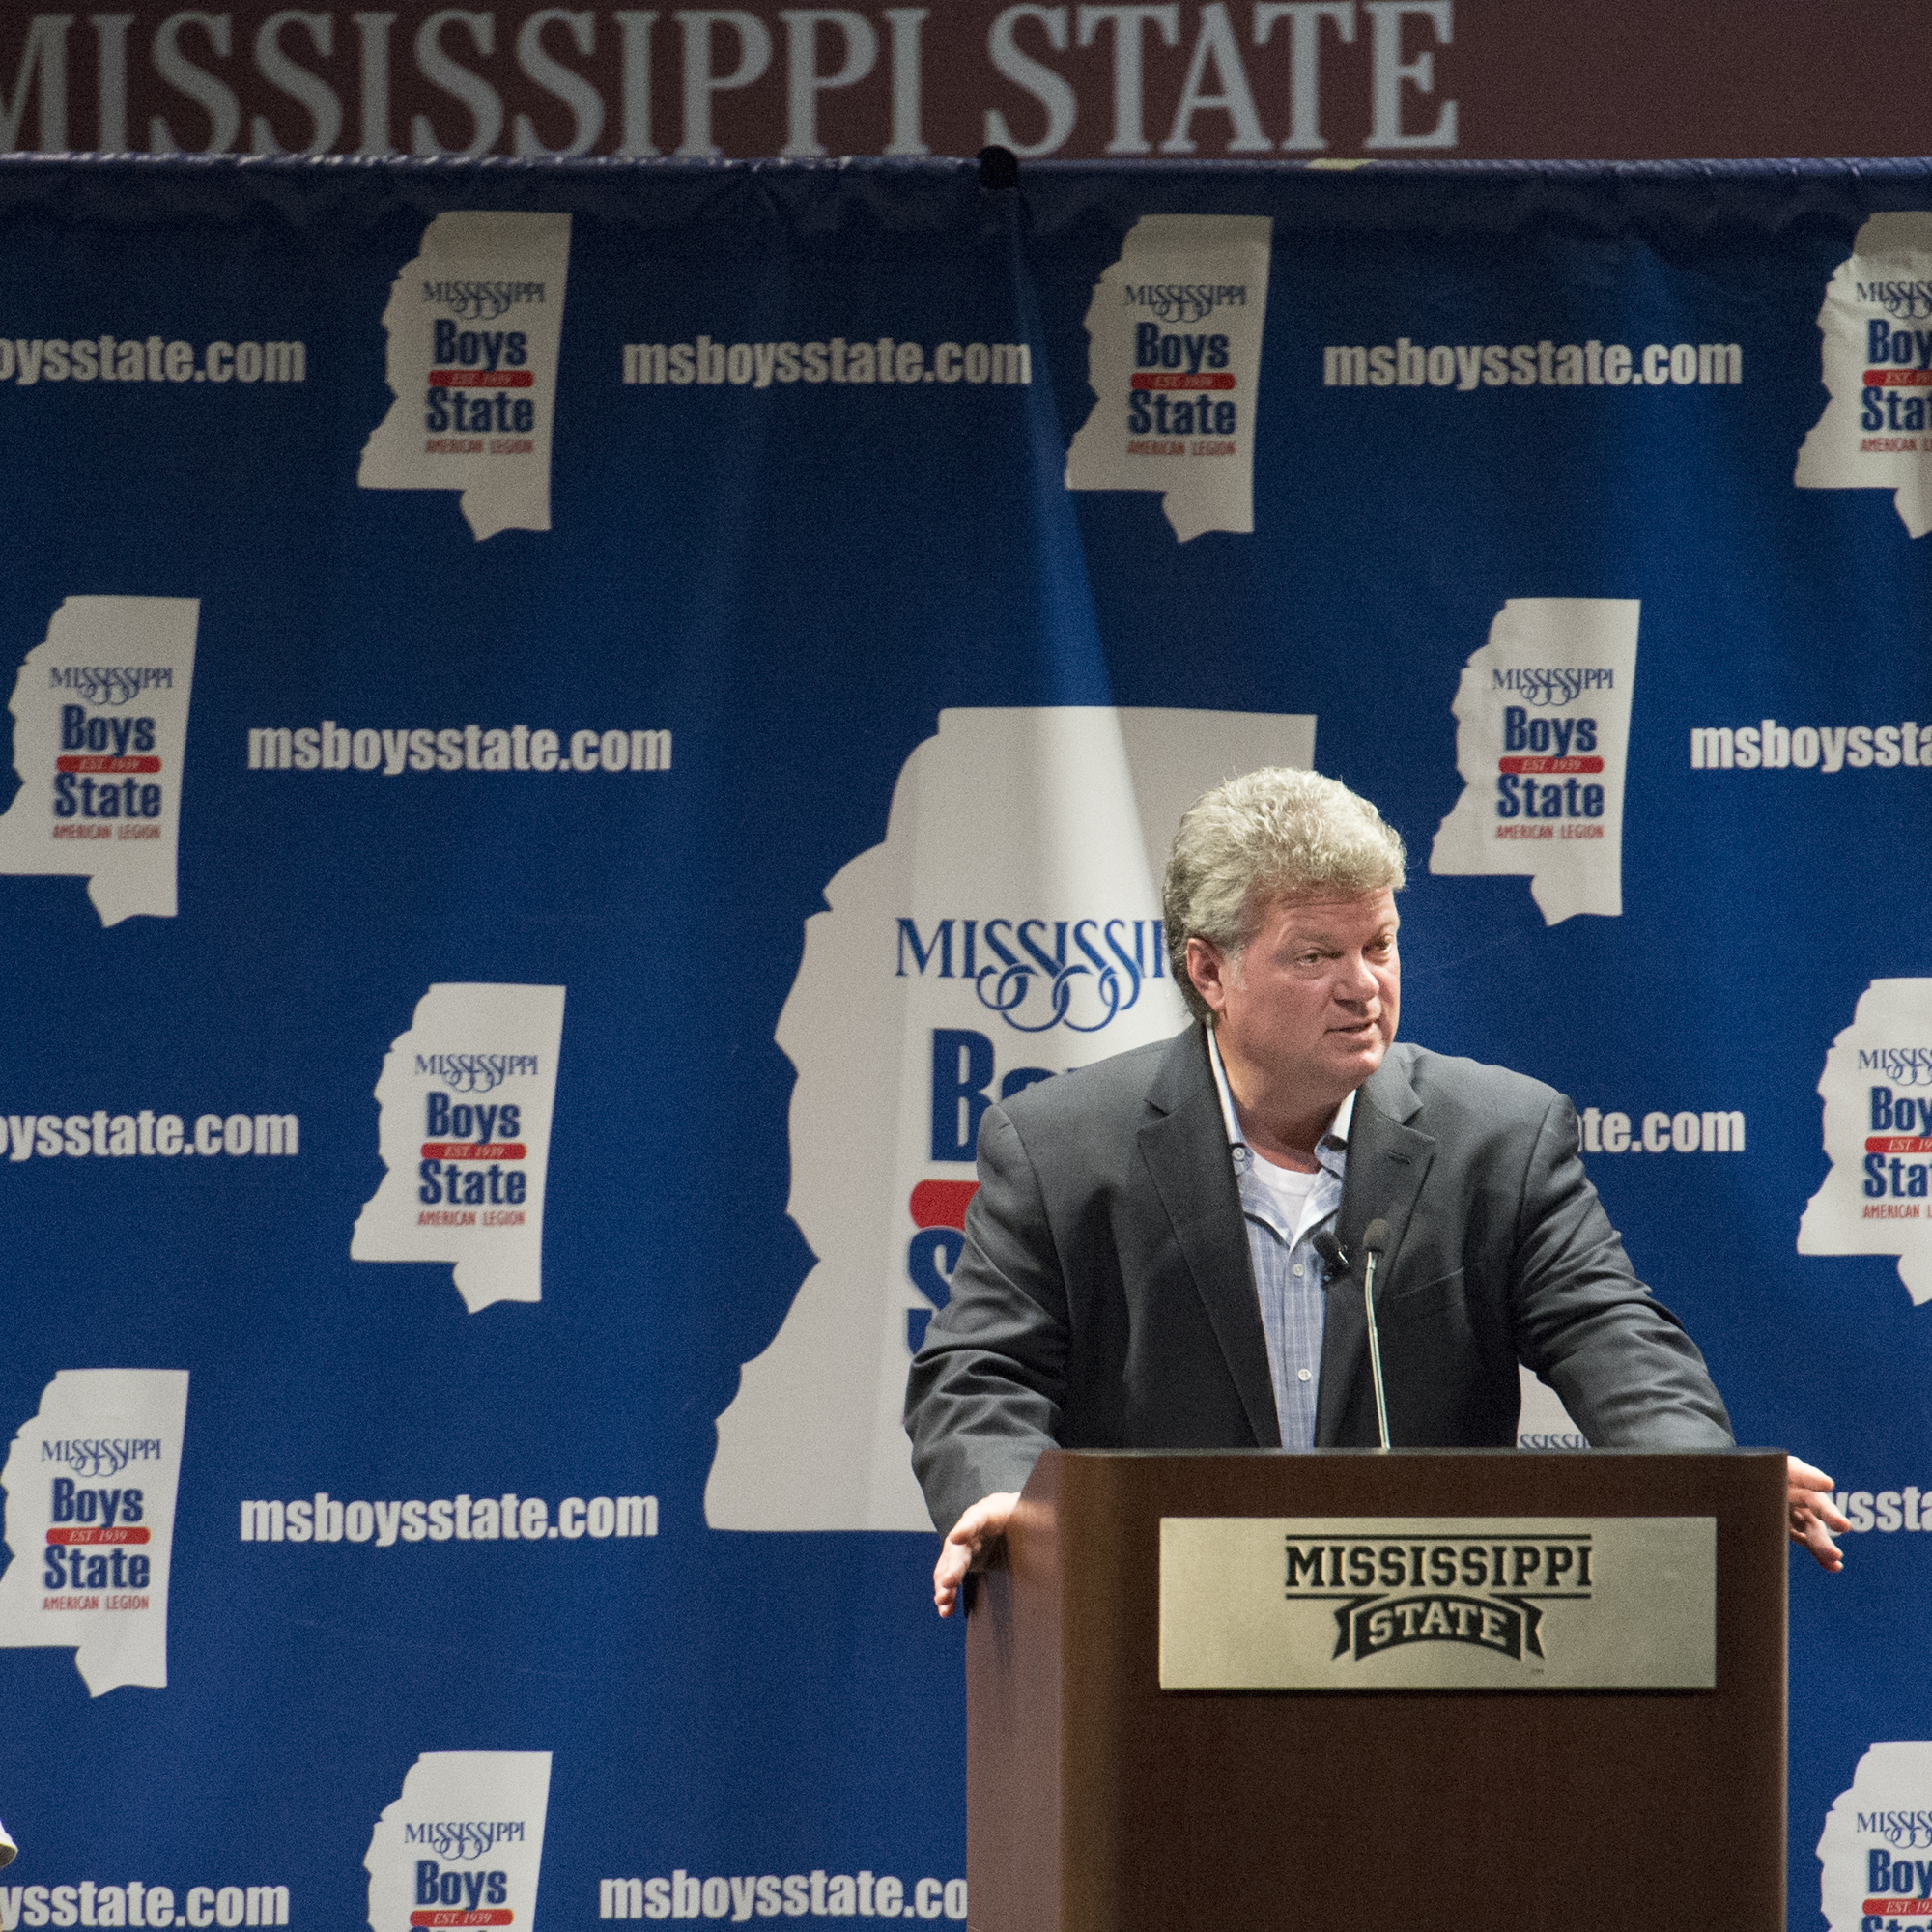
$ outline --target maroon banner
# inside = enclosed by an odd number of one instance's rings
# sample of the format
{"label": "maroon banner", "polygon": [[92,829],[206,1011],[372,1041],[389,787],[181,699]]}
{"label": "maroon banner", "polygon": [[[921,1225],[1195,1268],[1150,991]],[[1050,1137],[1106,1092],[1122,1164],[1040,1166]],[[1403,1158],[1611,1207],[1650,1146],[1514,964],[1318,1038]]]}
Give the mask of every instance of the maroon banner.
{"label": "maroon banner", "polygon": [[1932,52],[1932,12],[1911,0],[1874,0],[1852,11],[1804,0],[1719,0],[1692,9],[1669,0],[1231,0],[1126,6],[953,0],[943,6],[671,8],[441,7],[407,0],[384,11],[248,5],[190,10],[138,3],[109,14],[14,13],[0,25],[0,149],[148,153],[754,156],[970,155],[994,142],[1025,157],[1634,158],[1907,156],[1925,144],[1916,90],[1882,80],[1924,71]]}

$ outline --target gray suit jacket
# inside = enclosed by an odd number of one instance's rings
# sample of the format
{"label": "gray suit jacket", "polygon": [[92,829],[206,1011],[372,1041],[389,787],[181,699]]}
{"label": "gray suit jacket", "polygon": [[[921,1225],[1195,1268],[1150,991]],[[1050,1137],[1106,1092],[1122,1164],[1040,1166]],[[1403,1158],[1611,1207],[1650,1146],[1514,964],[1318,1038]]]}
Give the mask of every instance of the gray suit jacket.
{"label": "gray suit jacket", "polygon": [[[985,1112],[978,1143],[980,1178],[947,1307],[933,1319],[910,1372],[905,1419],[930,1514],[943,1530],[980,1495],[1019,1488],[1045,1447],[1280,1447],[1271,1381],[1241,1209],[1202,1028],[1032,1087]],[[1512,1072],[1397,1042],[1356,1095],[1337,1237],[1351,1256],[1367,1224],[1382,1217],[1391,1231],[1375,1292],[1391,1435],[1396,1446],[1512,1446],[1517,1435],[1520,1360],[1553,1387],[1595,1445],[1705,1450],[1732,1443],[1727,1414],[1693,1342],[1635,1277],[1579,1160],[1577,1115],[1556,1091]],[[1378,1439],[1358,1273],[1333,1284],[1325,1313],[1316,1446],[1373,1446]]]}

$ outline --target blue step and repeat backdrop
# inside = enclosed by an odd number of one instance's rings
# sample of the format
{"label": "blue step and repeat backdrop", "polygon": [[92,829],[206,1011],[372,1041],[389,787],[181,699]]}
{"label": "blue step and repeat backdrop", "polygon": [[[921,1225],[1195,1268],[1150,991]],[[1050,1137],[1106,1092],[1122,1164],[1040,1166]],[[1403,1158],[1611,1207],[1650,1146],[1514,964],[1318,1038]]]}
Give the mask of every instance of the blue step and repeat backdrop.
{"label": "blue step and repeat backdrop", "polygon": [[[450,1926],[965,1915],[960,1632],[931,1615],[932,1546],[895,1419],[906,1362],[958,1254],[974,1130],[989,1097],[1178,1029],[1157,878],[1178,811],[1220,777],[1267,761],[1313,764],[1376,797],[1408,841],[1406,1035],[1543,1076],[1576,1097],[1590,1169],[1643,1272],[1702,1343],[1745,1441],[1787,1445],[1830,1470],[1856,1525],[1842,1577],[1793,1565],[1791,1924],[1932,1917],[1932,1732],[1919,1612],[1932,1559],[1932,171],[1913,164],[1603,168],[1042,165],[997,191],[969,164],[461,164],[0,162],[0,686],[13,694],[0,822],[0,1411],[8,1561],[0,1579],[0,1808],[26,1849],[0,1888],[0,1926]],[[1552,1395],[1527,1386],[1522,1441],[1576,1442]]]}

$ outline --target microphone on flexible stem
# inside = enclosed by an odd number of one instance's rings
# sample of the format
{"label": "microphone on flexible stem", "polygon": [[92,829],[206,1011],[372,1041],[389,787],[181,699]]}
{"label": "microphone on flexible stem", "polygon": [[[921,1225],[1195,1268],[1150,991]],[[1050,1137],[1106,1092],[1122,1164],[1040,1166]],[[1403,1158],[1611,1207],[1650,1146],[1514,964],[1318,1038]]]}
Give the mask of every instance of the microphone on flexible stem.
{"label": "microphone on flexible stem", "polygon": [[1374,1282],[1378,1263],[1387,1246],[1389,1230],[1385,1220],[1378,1218],[1370,1223],[1363,1235],[1362,1245],[1365,1254],[1363,1296],[1380,1448],[1387,1452],[1391,1446],[1382,1372],[1379,1358],[1378,1334],[1373,1299]]}
{"label": "microphone on flexible stem", "polygon": [[[1376,1270],[1388,1242],[1388,1223],[1379,1218],[1370,1224],[1363,1236],[1362,1247],[1365,1257],[1363,1296],[1380,1446],[1385,1451],[1391,1447],[1387,1422],[1385,1395],[1379,1359],[1378,1335],[1373,1301],[1373,1289]],[[1336,1239],[1331,1229],[1324,1227],[1317,1232],[1311,1241],[1330,1276],[1346,1275],[1350,1266],[1349,1256]]]}

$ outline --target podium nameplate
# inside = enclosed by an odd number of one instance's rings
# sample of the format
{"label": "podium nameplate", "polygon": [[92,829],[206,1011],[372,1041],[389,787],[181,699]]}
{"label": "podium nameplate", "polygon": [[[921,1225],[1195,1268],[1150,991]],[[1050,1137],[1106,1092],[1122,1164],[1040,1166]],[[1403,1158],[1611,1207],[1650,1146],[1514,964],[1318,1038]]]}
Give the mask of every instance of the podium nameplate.
{"label": "podium nameplate", "polygon": [[1582,1518],[1162,1518],[1160,1524],[1159,1682],[1162,1690],[1709,1690],[1716,1686],[1716,1519],[1684,1516]]}

